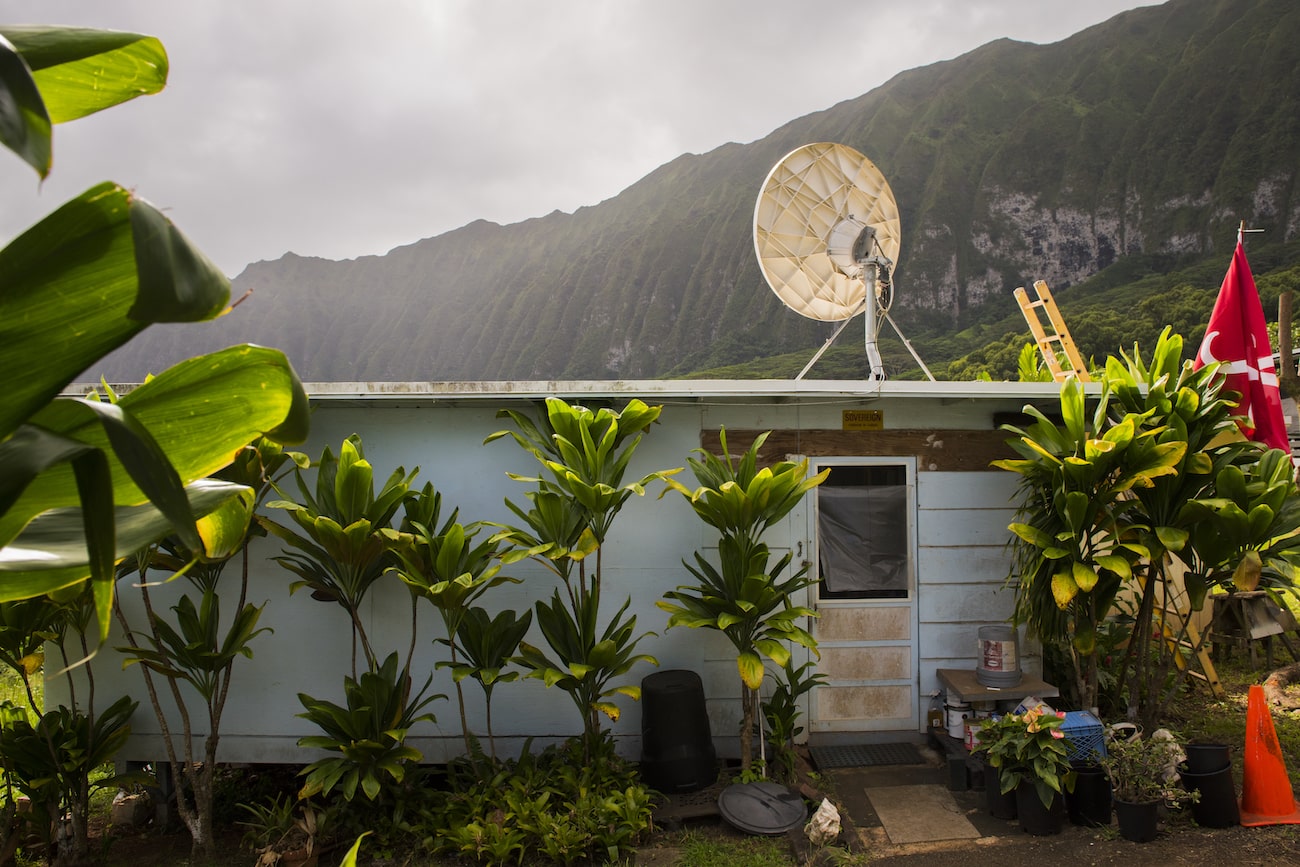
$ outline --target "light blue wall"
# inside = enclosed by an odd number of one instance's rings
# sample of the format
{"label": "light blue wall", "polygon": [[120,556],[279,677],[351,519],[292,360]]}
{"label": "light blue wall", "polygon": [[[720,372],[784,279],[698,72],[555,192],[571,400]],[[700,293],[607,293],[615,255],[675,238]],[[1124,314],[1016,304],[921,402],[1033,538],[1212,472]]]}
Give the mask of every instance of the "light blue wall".
{"label": "light blue wall", "polygon": [[[534,474],[538,464],[508,439],[482,445],[485,436],[510,424],[494,415],[499,407],[527,408],[531,404],[490,399],[405,401],[393,399],[315,401],[311,441],[299,448],[312,457],[359,431],[378,480],[398,465],[421,468],[416,485],[431,481],[444,495],[444,508],[460,507],[461,520],[509,521],[505,497],[522,503],[529,486],[507,479],[506,472]],[[351,665],[350,628],[342,608],[288,592],[294,576],[268,559],[284,547],[274,540],[254,544],[250,601],[267,603],[262,623],[275,631],[253,640],[254,659],[238,661],[222,728],[221,760],[303,762],[311,757],[294,745],[298,737],[315,733],[299,714],[298,692],[341,702],[341,682]],[[637,648],[658,658],[661,669],[688,668],[703,674],[715,734],[724,748],[736,731],[739,686],[729,645],[714,632],[680,628],[664,634],[666,615],[654,605],[663,594],[689,579],[680,561],[712,541],[683,498],[656,483],[625,507],[604,550],[608,614],[627,594],[641,630],[655,631]],[[931,685],[934,665],[974,664],[974,643],[963,653],[965,627],[943,605],[953,591],[982,594],[1001,583],[1006,568],[998,554],[1009,486],[997,473],[954,474],[963,481],[937,473],[920,484],[921,690]],[[661,420],[637,452],[627,479],[681,465],[699,444],[701,429],[838,428],[842,408],[883,408],[887,428],[989,428],[992,410],[1019,407],[1020,399],[950,401],[937,399],[827,400],[797,403],[759,396],[743,400],[669,399]],[[529,679],[496,689],[492,715],[499,745],[512,750],[526,737],[563,738],[580,732],[579,718],[567,695]],[[433,690],[454,697],[431,706],[440,723],[413,729],[412,742],[434,763],[460,753],[462,741],[450,674],[433,666],[446,652],[432,643],[442,630],[430,605],[419,605],[416,682],[433,674]],[[101,705],[128,691],[142,702],[123,759],[151,760],[161,755],[160,735],[136,666],[124,671],[114,647],[125,643],[117,632],[93,663]],[[394,576],[373,591],[366,627],[380,654],[406,650],[410,637],[409,596]],[[551,593],[557,581],[542,568],[525,562],[508,570],[523,583],[494,590],[483,605],[523,610]],[[640,706],[622,699],[623,717],[612,727],[626,755],[639,753]],[[802,509],[768,539],[774,549],[803,544],[807,525]],[[471,730],[485,734],[482,693],[469,681],[464,684]],[[121,597],[129,618],[137,627],[143,622],[138,590],[123,585]],[[183,588],[180,581],[152,590],[155,608],[165,608]],[[979,623],[1010,609],[998,599],[979,609]],[[53,701],[67,693],[63,679],[54,677],[47,688]],[[656,669],[644,664],[629,679],[636,683]],[[952,534],[960,527],[976,528],[978,538]],[[974,557],[950,549],[974,547]],[[207,729],[196,713],[195,731]],[[535,628],[529,640],[544,644]],[[682,482],[695,486],[688,471]]]}

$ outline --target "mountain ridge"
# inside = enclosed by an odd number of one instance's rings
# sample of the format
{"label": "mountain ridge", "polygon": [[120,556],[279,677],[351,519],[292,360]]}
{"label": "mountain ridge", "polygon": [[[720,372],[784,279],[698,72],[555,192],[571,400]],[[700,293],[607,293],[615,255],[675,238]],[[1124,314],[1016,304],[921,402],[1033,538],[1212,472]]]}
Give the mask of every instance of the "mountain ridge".
{"label": "mountain ridge", "polygon": [[234,279],[235,298],[252,286],[253,297],[217,323],[151,329],[91,374],[126,382],[204,349],[246,340],[282,347],[306,381],[653,378],[819,347],[835,326],[806,320],[784,308],[764,283],[754,258],[751,235],[753,201],[769,169],[786,153],[811,141],[840,141],[866,154],[888,178],[902,211],[903,234],[894,315],[911,338],[949,333],[1014,311],[1010,289],[1043,278],[1056,290],[1079,282],[1138,252],[1207,255],[1225,248],[1239,219],[1270,223],[1283,241],[1300,233],[1300,194],[1295,188],[1300,126],[1300,6],[1284,0],[1171,0],[1165,5],[1132,9],[1048,46],[1000,38],[949,60],[903,71],[869,92],[788,122],[759,140],[676,157],[603,202],[506,225],[482,220],[378,254],[337,261],[296,255],[250,265]]}

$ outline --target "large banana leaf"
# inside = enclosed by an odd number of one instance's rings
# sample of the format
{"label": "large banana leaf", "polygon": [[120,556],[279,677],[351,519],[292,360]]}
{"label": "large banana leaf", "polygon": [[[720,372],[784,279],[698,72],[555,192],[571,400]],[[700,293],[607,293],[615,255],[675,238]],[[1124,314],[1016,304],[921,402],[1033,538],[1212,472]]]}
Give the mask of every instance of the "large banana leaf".
{"label": "large banana leaf", "polygon": [[[250,345],[239,345],[181,362],[121,398],[118,405],[151,432],[181,478],[187,482],[210,475],[228,464],[239,449],[265,432],[279,442],[300,442],[308,430],[306,396],[291,366],[281,351]],[[0,545],[9,543],[34,516],[48,509],[78,505],[79,499],[72,471],[62,464],[39,475],[0,519]],[[96,420],[75,411],[76,400],[57,400],[32,418],[34,425],[110,452],[107,434]],[[136,505],[147,499],[115,457],[110,457],[115,504]]]}
{"label": "large banana leaf", "polygon": [[204,320],[218,315],[229,299],[229,280],[178,232],[156,209],[118,185],[104,182],[67,203],[0,250],[0,369],[11,372],[6,399],[0,407],[0,437],[7,436],[95,361],[127,342],[151,322]]}
{"label": "large banana leaf", "polygon": [[6,25],[0,28],[0,143],[16,152],[44,178],[49,173],[52,160],[50,124],[76,119],[145,94],[157,93],[165,86],[169,62],[161,42],[157,38],[132,33],[61,27]]}
{"label": "large banana leaf", "polygon": [[[307,398],[285,356],[277,350],[244,344],[182,362],[122,397],[117,408],[149,433],[154,449],[141,453],[113,443],[96,413],[85,412],[86,400],[56,399],[34,415],[30,426],[79,444],[108,464],[103,484],[87,500],[72,463],[57,463],[35,476],[0,518],[0,544],[45,550],[52,542],[51,529],[42,530],[39,545],[24,532],[38,515],[61,509],[65,518],[49,526],[63,532],[63,543],[82,554],[74,565],[62,554],[36,559],[26,557],[0,569],[0,598],[25,598],[94,577],[100,633],[107,634],[112,571],[104,563],[174,531],[185,522],[217,510],[240,486],[196,509],[188,500],[178,516],[175,500],[146,493],[148,479],[164,476],[177,486],[199,480],[226,466],[238,450],[264,433],[281,442],[301,442],[307,431]],[[122,539],[113,538],[112,507],[140,507],[152,498],[159,508],[137,509],[130,525],[116,528]],[[201,529],[194,549],[216,554],[225,545]],[[21,460],[0,462],[0,489],[21,466]],[[129,472],[117,450],[147,470]],[[16,436],[0,447],[14,447]]]}

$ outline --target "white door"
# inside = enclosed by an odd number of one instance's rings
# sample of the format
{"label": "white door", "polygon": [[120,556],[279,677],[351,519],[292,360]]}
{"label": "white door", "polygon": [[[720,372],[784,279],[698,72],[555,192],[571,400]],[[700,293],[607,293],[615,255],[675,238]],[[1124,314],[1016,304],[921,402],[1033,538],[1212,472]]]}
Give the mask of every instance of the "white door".
{"label": "white door", "polygon": [[813,691],[810,710],[811,732],[917,731],[920,726],[916,586],[916,524],[915,458],[838,457],[813,459],[813,471],[830,468],[830,476],[813,493],[809,518],[812,555],[810,567],[818,579],[808,593],[819,615],[812,623],[821,657],[817,667],[827,682]]}

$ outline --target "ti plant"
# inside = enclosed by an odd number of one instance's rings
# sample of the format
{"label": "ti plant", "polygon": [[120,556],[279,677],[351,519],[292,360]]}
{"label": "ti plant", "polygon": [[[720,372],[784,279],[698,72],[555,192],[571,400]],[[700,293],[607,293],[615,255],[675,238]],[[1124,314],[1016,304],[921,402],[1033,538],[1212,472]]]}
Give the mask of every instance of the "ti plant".
{"label": "ti plant", "polygon": [[92,773],[111,761],[130,735],[129,720],[138,703],[124,696],[97,714],[88,715],[64,705],[42,714],[34,725],[24,714],[7,714],[0,735],[0,756],[9,782],[30,799],[40,833],[51,847],[50,863],[71,865],[89,863],[88,826],[91,794],[98,789],[115,788],[128,782],[127,775],[92,779]]}
{"label": "ti plant", "polygon": [[[490,589],[503,583],[519,581],[500,573],[504,564],[523,557],[525,552],[507,551],[504,540],[498,536],[476,542],[482,524],[461,525],[455,512],[439,527],[441,496],[427,484],[420,495],[408,502],[401,532],[393,535],[391,544],[399,563],[392,568],[415,595],[428,601],[436,608],[443,622],[446,638],[439,640],[450,648],[450,665],[455,669],[459,664],[458,643],[471,605]],[[462,675],[454,678],[466,755],[473,753],[461,684]]]}
{"label": "ti plant", "polygon": [[788,660],[775,677],[776,685],[770,697],[762,703],[761,709],[774,751],[773,764],[779,771],[782,782],[793,782],[795,767],[794,742],[804,729],[798,722],[802,713],[800,706],[801,699],[814,688],[825,683],[825,676],[814,671],[815,662],[808,662],[795,667],[793,660]]}
{"label": "ti plant", "polygon": [[716,629],[725,635],[736,650],[743,708],[740,734],[742,771],[748,771],[752,759],[755,704],[765,673],[764,656],[783,668],[789,663],[791,642],[816,652],[816,640],[800,624],[801,618],[817,616],[810,608],[793,604],[792,597],[812,583],[805,567],[782,579],[793,558],[789,553],[769,568],[770,551],[760,538],[769,528],[789,514],[808,491],[825,481],[829,470],[808,478],[808,462],[781,461],[770,467],[759,467],[758,453],[768,434],[760,435],[737,463],[728,452],[725,429],[719,436],[725,459],[700,450],[702,460],[688,460],[699,485],[694,491],[669,478],[668,485],[688,499],[697,516],[720,533],[717,566],[697,551],[694,564],[683,563],[698,582],[669,592],[656,604],[669,614],[668,629],[678,626]]}
{"label": "ti plant", "polygon": [[365,459],[360,436],[354,434],[345,439],[337,457],[327,445],[317,463],[314,491],[305,481],[300,467],[295,473],[300,502],[292,501],[277,487],[283,498],[268,503],[268,507],[287,511],[298,530],[262,518],[264,528],[295,549],[273,559],[300,578],[290,586],[293,592],[306,586],[315,600],[338,603],[348,614],[352,628],[352,674],[355,679],[358,642],[369,671],[380,664],[366,632],[361,613],[362,603],[369,589],[395,561],[388,534],[394,518],[408,496],[411,482],[419,469],[408,474],[398,466],[376,494],[372,465]]}
{"label": "ti plant", "polygon": [[[207,553],[192,550],[179,537],[168,537],[123,563],[118,570],[124,576],[138,571],[141,579],[138,588],[146,622],[144,630],[132,631],[123,605],[115,607],[128,645],[117,648],[127,656],[125,665],[140,664],[152,708],[159,724],[175,790],[191,794],[177,797],[177,810],[198,852],[210,850],[212,843],[216,759],[225,704],[237,659],[252,658],[251,640],[270,629],[257,627],[265,604],[259,607],[247,601],[249,578],[249,541],[264,532],[253,520],[254,511],[272,488],[272,481],[291,467],[306,463],[305,456],[287,451],[263,437],[239,450],[220,476],[249,493],[199,521],[200,530],[209,538]],[[184,577],[198,598],[186,592],[171,608],[170,620],[155,609],[148,579],[150,570]],[[222,586],[230,564],[238,559],[240,567],[229,626],[222,624]],[[201,753],[196,748],[190,707],[183,683],[200,699],[207,730]],[[164,683],[182,727],[179,750],[170,732],[174,721],[164,709],[156,678]]]}
{"label": "ti plant", "polygon": [[1150,554],[1134,531],[1136,502],[1130,493],[1136,485],[1150,486],[1156,477],[1173,473],[1186,448],[1182,442],[1158,440],[1158,431],[1145,429],[1141,415],[1129,413],[1115,425],[1109,421],[1105,396],[1089,418],[1082,384],[1070,376],[1060,390],[1061,425],[1056,424],[1034,406],[1024,408],[1036,421],[1025,428],[1003,427],[1018,437],[1008,443],[1021,457],[993,462],[995,466],[1021,475],[1018,521],[1010,525],[1013,538],[1016,617],[1046,639],[1068,645],[1075,667],[1078,694],[1084,707],[1097,706],[1097,626],[1106,618],[1123,583],[1132,578],[1135,563]]}
{"label": "ti plant", "polygon": [[11,813],[13,789],[19,790],[33,801],[39,835],[52,845],[52,864],[82,864],[89,856],[89,800],[93,790],[120,780],[92,782],[90,774],[121,747],[127,733],[126,723],[136,704],[123,698],[105,711],[96,712],[93,671],[87,666],[84,674],[89,687],[85,710],[78,704],[76,682],[68,677],[68,704],[42,713],[31,680],[44,669],[46,643],[57,645],[66,670],[70,660],[64,643],[75,635],[80,640],[79,659],[89,656],[87,634],[95,620],[94,597],[85,583],[47,597],[0,603],[0,661],[16,673],[23,682],[29,704],[28,708],[6,708],[0,740],[0,763],[4,767],[6,800],[3,806],[4,815]]}
{"label": "ti plant", "polygon": [[536,486],[528,495],[532,507],[527,510],[507,500],[507,505],[524,525],[502,527],[502,536],[560,577],[566,596],[556,590],[550,602],[537,602],[537,621],[553,655],[524,642],[517,660],[531,676],[568,692],[583,719],[584,743],[592,751],[601,735],[600,714],[617,721],[620,707],[611,698],[619,693],[638,701],[641,692],[636,685],[609,686],[612,680],[627,673],[638,662],[658,663],[650,656],[633,652],[644,634],[635,635],[636,616],[624,617],[628,604],[625,600],[612,620],[601,627],[600,607],[605,543],[615,518],[632,495],[643,495],[647,483],[666,479],[679,469],[652,472],[633,482],[624,481],[633,453],[662,410],[633,399],[620,411],[604,408],[593,410],[550,397],[538,418],[507,409],[497,414],[512,419],[517,430],[495,432],[485,442],[509,436],[540,463],[543,473],[535,477],[510,474],[513,479]]}
{"label": "ti plant", "polygon": [[449,667],[460,695],[460,682],[468,676],[478,682],[485,695],[486,722],[491,758],[497,759],[492,722],[492,693],[497,684],[515,681],[519,676],[519,671],[504,670],[519,649],[521,642],[531,625],[533,611],[525,611],[522,617],[512,610],[501,611],[494,618],[484,608],[475,607],[467,609],[457,628],[457,644],[463,653],[466,661],[439,661],[438,668]]}
{"label": "ti plant", "polygon": [[299,798],[307,798],[317,794],[328,795],[337,785],[344,800],[352,801],[359,787],[366,800],[375,801],[386,784],[403,782],[407,766],[420,762],[423,753],[405,743],[408,730],[417,722],[436,720],[431,713],[419,714],[426,705],[447,697],[440,694],[425,696],[432,678],[412,697],[412,680],[406,667],[399,668],[397,653],[391,653],[376,670],[364,672],[359,679],[344,677],[345,706],[317,699],[305,694],[297,696],[306,710],[298,715],[319,727],[324,734],[300,738],[299,747],[322,749],[337,754],[319,759],[301,770],[306,778]]}

